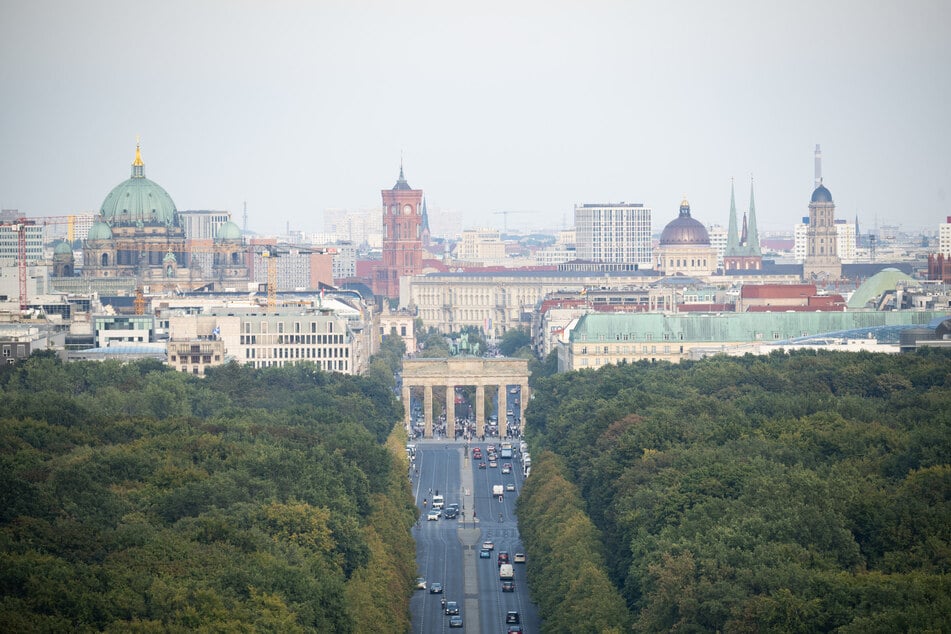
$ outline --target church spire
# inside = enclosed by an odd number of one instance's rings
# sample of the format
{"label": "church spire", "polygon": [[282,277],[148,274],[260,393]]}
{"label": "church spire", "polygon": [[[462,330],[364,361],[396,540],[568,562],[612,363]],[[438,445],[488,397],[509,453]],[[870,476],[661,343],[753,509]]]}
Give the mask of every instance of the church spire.
{"label": "church spire", "polygon": [[738,249],[740,245],[737,224],[737,220],[733,179],[731,177],[731,195],[730,210],[727,241],[725,255],[738,255]]}
{"label": "church spire", "polygon": [[757,227],[753,188],[753,180],[751,175],[750,207],[749,210],[749,225],[747,247],[749,255],[757,256],[761,256],[761,250]]}

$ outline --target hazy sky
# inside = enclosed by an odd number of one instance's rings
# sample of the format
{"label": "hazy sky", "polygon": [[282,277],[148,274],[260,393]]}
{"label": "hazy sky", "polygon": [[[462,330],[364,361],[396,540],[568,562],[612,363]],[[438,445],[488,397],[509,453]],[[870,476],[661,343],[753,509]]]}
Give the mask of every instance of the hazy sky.
{"label": "hazy sky", "polygon": [[675,216],[684,193],[701,223],[727,225],[731,176],[735,178],[739,210],[747,208],[752,173],[760,230],[787,230],[806,212],[813,187],[813,150],[822,144],[824,180],[843,219],[859,216],[863,231],[885,223],[933,229],[951,213],[951,1],[692,1],[688,2],[453,0],[167,1],[162,2],[5,0],[0,1],[0,206],[38,216],[96,210],[113,187],[128,177],[138,134],[148,177],[166,188],[179,209],[226,209],[241,223],[242,203],[247,201],[252,231],[322,230],[324,209],[379,207],[381,189],[394,186],[402,159],[409,185],[423,190],[430,208],[459,212],[466,226],[502,226],[501,210],[533,211],[507,217],[510,229],[572,226],[574,206],[586,202],[643,202],[653,208],[656,232]]}

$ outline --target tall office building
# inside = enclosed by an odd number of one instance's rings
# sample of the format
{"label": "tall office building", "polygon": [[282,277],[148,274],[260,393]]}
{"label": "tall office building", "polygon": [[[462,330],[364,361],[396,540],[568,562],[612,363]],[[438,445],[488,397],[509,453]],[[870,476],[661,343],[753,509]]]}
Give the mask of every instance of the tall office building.
{"label": "tall office building", "polygon": [[574,210],[575,220],[577,257],[581,260],[596,262],[634,264],[648,268],[653,264],[651,229],[651,209],[642,204],[621,202],[605,204],[588,204],[576,205]]}
{"label": "tall office building", "polygon": [[938,253],[942,254],[946,258],[951,258],[951,216],[947,216],[945,223],[939,225],[938,249]]}

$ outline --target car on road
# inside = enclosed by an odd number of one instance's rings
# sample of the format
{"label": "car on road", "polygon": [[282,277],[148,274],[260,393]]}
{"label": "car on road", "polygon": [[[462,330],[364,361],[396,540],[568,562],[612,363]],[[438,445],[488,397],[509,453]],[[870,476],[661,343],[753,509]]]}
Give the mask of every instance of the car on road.
{"label": "car on road", "polygon": [[464,623],[462,617],[459,615],[450,616],[449,623],[449,628],[460,628],[464,627]]}
{"label": "car on road", "polygon": [[485,462],[480,462],[479,465],[479,469],[486,469],[487,466]]}
{"label": "car on road", "polygon": [[509,492],[513,492],[517,489],[516,488],[514,483],[508,483],[506,486],[506,491]]}
{"label": "car on road", "polygon": [[445,607],[445,615],[459,615],[459,607],[457,601],[447,601]]}
{"label": "car on road", "polygon": [[499,551],[497,558],[497,565],[501,566],[504,563],[510,563],[510,557],[508,552],[504,551]]}
{"label": "car on road", "polygon": [[427,521],[435,521],[440,519],[441,511],[438,509],[431,509],[427,515]]}
{"label": "car on road", "polygon": [[518,611],[508,611],[506,614],[506,620],[505,620],[507,624],[520,624],[520,616]]}
{"label": "car on road", "polygon": [[490,460],[489,465],[490,468],[496,468],[498,465],[498,463],[494,460]]}
{"label": "car on road", "polygon": [[509,625],[508,629],[507,630],[508,634],[518,633],[522,633],[523,629],[521,625],[520,625],[514,624],[516,625]]}
{"label": "car on road", "polygon": [[416,580],[416,589],[426,589],[426,587],[427,583],[425,578],[421,577],[417,577]]}
{"label": "car on road", "polygon": [[524,553],[516,552],[513,559],[513,563],[526,563],[526,556]]}
{"label": "car on road", "polygon": [[429,592],[433,594],[443,593],[443,585],[439,582],[434,582],[430,584]]}
{"label": "car on road", "polygon": [[487,559],[491,558],[491,551],[484,548],[480,550],[479,557],[483,559]]}
{"label": "car on road", "polygon": [[458,509],[454,508],[447,508],[444,514],[444,519],[455,519],[458,515]]}
{"label": "car on road", "polygon": [[487,540],[482,543],[482,549],[491,551],[494,550],[494,542],[489,540]]}
{"label": "car on road", "polygon": [[502,473],[504,474],[508,474],[512,472],[512,464],[510,463],[503,463],[502,468]]}
{"label": "car on road", "polygon": [[505,580],[501,582],[501,588],[502,592],[515,592],[515,583],[510,580]]}

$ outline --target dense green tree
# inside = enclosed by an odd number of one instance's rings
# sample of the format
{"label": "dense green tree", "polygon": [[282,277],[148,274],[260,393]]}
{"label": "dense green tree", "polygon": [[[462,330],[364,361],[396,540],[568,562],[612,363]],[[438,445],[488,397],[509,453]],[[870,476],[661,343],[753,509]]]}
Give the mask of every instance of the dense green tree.
{"label": "dense green tree", "polygon": [[[584,513],[597,529],[600,551],[611,553],[602,569],[632,611],[637,631],[940,631],[951,613],[947,602],[924,588],[946,588],[951,578],[951,464],[951,353],[931,350],[914,355],[849,354],[811,351],[736,358],[717,357],[677,365],[637,363],[536,378],[525,429],[536,460],[519,508],[520,526],[529,550],[568,534],[583,544],[577,513]],[[564,598],[573,578],[572,567],[550,562],[544,548],[532,589],[540,606],[560,606],[559,624],[584,608]],[[544,507],[568,498],[575,486],[584,505],[549,512]],[[561,495],[536,479],[562,478]],[[555,474],[547,462],[545,448],[562,457]]]}

